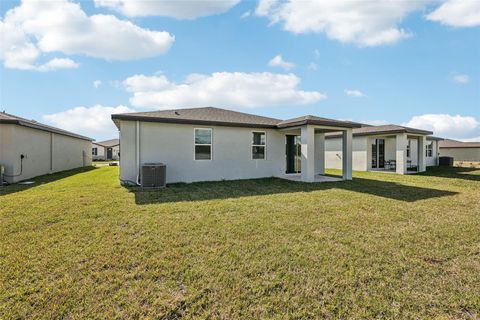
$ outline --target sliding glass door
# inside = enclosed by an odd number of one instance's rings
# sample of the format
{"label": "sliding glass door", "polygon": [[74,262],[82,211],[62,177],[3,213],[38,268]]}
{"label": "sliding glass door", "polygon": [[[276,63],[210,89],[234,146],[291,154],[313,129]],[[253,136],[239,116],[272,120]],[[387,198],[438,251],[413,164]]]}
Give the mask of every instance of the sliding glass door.
{"label": "sliding glass door", "polygon": [[372,163],[372,168],[384,168],[385,166],[385,139],[372,139],[371,143]]}
{"label": "sliding glass door", "polygon": [[301,137],[297,135],[286,135],[286,173],[301,173]]}

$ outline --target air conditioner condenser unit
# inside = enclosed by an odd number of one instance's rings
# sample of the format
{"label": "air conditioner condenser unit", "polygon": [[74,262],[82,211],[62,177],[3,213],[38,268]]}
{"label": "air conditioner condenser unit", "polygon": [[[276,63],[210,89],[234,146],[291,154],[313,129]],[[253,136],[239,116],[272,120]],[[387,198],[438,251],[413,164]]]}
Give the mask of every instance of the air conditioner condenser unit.
{"label": "air conditioner condenser unit", "polygon": [[166,165],[162,163],[144,163],[141,167],[140,183],[142,188],[162,188],[166,186]]}

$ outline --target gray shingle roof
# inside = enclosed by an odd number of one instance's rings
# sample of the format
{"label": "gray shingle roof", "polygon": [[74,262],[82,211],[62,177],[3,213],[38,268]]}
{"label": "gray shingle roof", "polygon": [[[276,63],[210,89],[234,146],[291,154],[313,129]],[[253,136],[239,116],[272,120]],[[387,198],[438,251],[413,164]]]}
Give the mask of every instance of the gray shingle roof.
{"label": "gray shingle roof", "polygon": [[95,144],[100,145],[106,147],[112,147],[120,144],[120,143],[119,139],[110,139],[112,140],[101,141],[99,142],[95,142]]}
{"label": "gray shingle roof", "polygon": [[480,148],[480,142],[465,142],[454,140],[449,139],[445,139],[445,140],[439,142],[439,147],[442,148]]}
{"label": "gray shingle roof", "polygon": [[43,124],[38,122],[34,120],[30,120],[9,114],[4,112],[0,112],[0,124],[13,124],[31,128],[63,135],[85,140],[93,141],[93,139],[88,137],[77,134],[61,129]]}
{"label": "gray shingle roof", "polygon": [[[395,125],[385,125],[375,126],[367,125],[360,128],[356,128],[352,130],[353,135],[356,136],[379,135],[390,134],[403,133],[407,133],[425,135],[430,135],[434,132],[429,131],[412,128],[403,126]],[[338,137],[339,135],[335,133],[331,134],[326,134],[328,138]]]}
{"label": "gray shingle roof", "polygon": [[112,115],[112,120],[132,120],[169,123],[198,124],[208,125],[229,126],[245,127],[268,128],[284,128],[296,126],[304,124],[313,124],[346,127],[357,127],[360,125],[354,123],[311,116],[307,116],[283,121],[278,119],[260,116],[218,108],[210,107],[202,108],[178,109],[147,112],[116,114]]}
{"label": "gray shingle roof", "polygon": [[302,125],[309,124],[316,125],[335,126],[349,128],[357,128],[361,126],[361,124],[353,122],[325,118],[309,115],[305,115],[307,116],[303,116],[295,118],[282,121],[278,124],[278,128],[283,128]]}

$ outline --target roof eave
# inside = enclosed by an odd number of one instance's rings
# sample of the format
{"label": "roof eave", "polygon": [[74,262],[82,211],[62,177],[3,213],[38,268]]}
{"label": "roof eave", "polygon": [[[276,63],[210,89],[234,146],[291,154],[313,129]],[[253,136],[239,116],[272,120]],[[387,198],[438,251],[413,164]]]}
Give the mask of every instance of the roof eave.
{"label": "roof eave", "polygon": [[207,120],[181,119],[177,119],[156,117],[138,116],[134,116],[122,114],[116,114],[112,115],[112,119],[119,129],[120,124],[116,122],[117,120],[133,121],[154,122],[161,123],[188,124],[199,125],[224,126],[238,127],[259,128],[275,128],[278,127],[274,124],[271,125],[267,124],[242,123],[240,122],[227,122]]}

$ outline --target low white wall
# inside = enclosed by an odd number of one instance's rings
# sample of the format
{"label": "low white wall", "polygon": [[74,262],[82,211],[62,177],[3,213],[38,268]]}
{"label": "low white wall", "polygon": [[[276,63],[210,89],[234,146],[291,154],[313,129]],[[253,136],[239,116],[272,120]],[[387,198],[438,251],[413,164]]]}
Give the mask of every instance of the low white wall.
{"label": "low white wall", "polygon": [[[342,169],[342,159],[343,153],[342,142],[342,138],[326,138],[325,141],[325,167],[329,169]],[[366,171],[368,162],[367,145],[367,137],[354,137],[353,140],[352,147],[353,153],[352,158],[352,162],[353,170],[360,171]]]}
{"label": "low white wall", "polygon": [[[39,130],[16,125],[0,125],[0,136],[2,136],[2,144],[0,156],[0,164],[5,165],[6,181],[13,183],[19,181],[42,175],[71,169],[79,167],[91,165],[91,142],[89,141]],[[24,154],[23,165],[22,169],[20,156]]]}
{"label": "low white wall", "polygon": [[444,156],[453,157],[455,161],[480,161],[480,148],[440,148],[439,153],[440,151],[440,156]]}
{"label": "low white wall", "polygon": [[[165,163],[167,167],[167,183],[242,179],[281,176],[285,173],[285,134],[277,130],[215,126],[206,126],[140,122],[140,163],[157,162]],[[137,178],[136,151],[136,130],[134,121],[121,121],[120,126],[121,153],[120,162],[121,181],[135,182]],[[194,128],[213,128],[212,149],[212,160],[194,160]],[[266,160],[252,160],[252,131],[266,131]]]}

